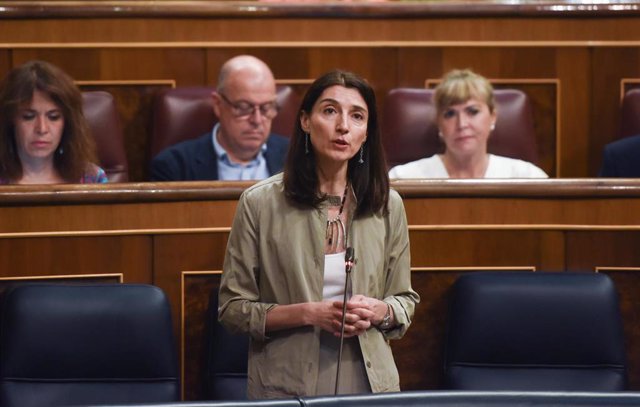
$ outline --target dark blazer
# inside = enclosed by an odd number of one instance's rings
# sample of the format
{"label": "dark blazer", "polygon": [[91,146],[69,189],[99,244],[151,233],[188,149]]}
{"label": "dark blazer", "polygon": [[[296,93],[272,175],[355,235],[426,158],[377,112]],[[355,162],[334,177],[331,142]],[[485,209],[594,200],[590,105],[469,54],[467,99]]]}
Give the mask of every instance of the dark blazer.
{"label": "dark blazer", "polygon": [[621,139],[606,145],[604,150],[602,166],[599,173],[600,177],[622,177],[631,178],[640,177],[640,135],[629,137]]}
{"label": "dark blazer", "polygon": [[[198,138],[181,142],[167,148],[159,153],[151,162],[150,175],[150,181],[181,181],[204,180],[218,180],[217,158],[213,145],[210,131]],[[266,163],[269,174],[273,175],[283,170],[289,139],[272,133],[267,140],[267,150],[265,154]]]}

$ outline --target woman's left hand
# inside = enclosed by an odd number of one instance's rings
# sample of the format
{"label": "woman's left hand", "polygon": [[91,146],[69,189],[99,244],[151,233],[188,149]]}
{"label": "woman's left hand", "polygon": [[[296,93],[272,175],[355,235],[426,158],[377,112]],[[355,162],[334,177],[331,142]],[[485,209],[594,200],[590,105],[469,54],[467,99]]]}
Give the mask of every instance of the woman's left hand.
{"label": "woman's left hand", "polygon": [[[357,336],[363,333],[373,325],[380,323],[385,315],[388,306],[382,301],[374,298],[368,297],[359,294],[354,296],[347,302],[345,324],[345,337],[350,337]],[[336,336],[340,336],[341,320],[337,320],[333,322],[336,329]],[[342,305],[342,301],[337,301],[333,304],[341,309]]]}

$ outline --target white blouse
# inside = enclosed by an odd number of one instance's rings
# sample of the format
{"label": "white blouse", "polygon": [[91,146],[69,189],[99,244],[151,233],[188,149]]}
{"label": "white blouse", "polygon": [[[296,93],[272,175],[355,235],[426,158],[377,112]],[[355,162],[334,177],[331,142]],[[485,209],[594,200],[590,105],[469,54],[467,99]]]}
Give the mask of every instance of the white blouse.
{"label": "white blouse", "polygon": [[343,300],[345,280],[346,276],[345,263],[345,251],[333,254],[325,254],[324,275],[323,298],[324,300],[341,301]]}
{"label": "white blouse", "polygon": [[[484,178],[548,178],[548,176],[542,169],[527,161],[489,154],[489,163]],[[391,179],[410,179],[433,178],[450,178],[450,177],[439,154],[429,157],[393,167],[388,174]]]}

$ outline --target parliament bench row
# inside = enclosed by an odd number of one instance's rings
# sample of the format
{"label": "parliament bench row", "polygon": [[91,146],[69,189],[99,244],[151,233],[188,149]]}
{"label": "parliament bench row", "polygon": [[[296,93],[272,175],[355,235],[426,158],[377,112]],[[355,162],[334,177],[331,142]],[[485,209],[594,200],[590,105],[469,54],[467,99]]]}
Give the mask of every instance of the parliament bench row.
{"label": "parliament bench row", "polygon": [[[384,98],[384,109],[381,113],[382,138],[390,167],[442,152],[444,147],[438,136],[435,108],[432,89],[397,88],[391,90]],[[165,148],[181,141],[195,138],[211,130],[217,121],[211,105],[211,95],[214,87],[181,87],[160,92],[155,98],[151,128],[151,134],[147,149],[147,162]],[[497,89],[495,93],[498,117],[488,148],[490,153],[521,159],[538,165],[539,155],[531,102],[526,93],[515,89]],[[105,170],[111,182],[125,182],[129,180],[127,155],[125,147],[123,130],[114,99],[109,93],[100,91],[83,92],[85,113],[96,140],[100,164]],[[280,85],[276,93],[280,110],[273,122],[272,130],[276,133],[290,137],[302,97],[290,87]],[[640,89],[631,89],[625,96],[622,103],[619,138],[640,134]]]}
{"label": "parliament bench row", "polygon": [[[162,290],[150,285],[122,284],[75,285],[55,284],[18,284],[3,293],[0,311],[0,403],[5,407],[53,406],[110,403],[174,402],[179,400],[180,380],[168,301]],[[626,389],[626,358],[616,290],[613,283],[606,275],[591,273],[561,273],[495,272],[470,274],[459,278],[453,289],[444,361],[445,387],[451,390],[494,391],[621,391]],[[207,375],[208,398],[212,400],[240,400],[246,398],[248,341],[217,328],[217,292],[211,292],[210,321],[213,327],[208,338]]]}

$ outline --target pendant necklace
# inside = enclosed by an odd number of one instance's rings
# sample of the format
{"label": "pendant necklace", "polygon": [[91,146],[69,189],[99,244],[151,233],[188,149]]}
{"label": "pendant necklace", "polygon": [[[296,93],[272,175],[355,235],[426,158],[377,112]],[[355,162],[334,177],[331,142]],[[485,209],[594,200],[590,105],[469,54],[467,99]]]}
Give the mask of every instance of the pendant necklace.
{"label": "pendant necklace", "polygon": [[349,185],[347,181],[343,195],[341,199],[338,213],[336,217],[327,219],[326,230],[326,235],[325,237],[328,243],[329,250],[333,252],[337,250],[342,242],[342,248],[346,248],[346,229],[341,216],[343,212]]}

